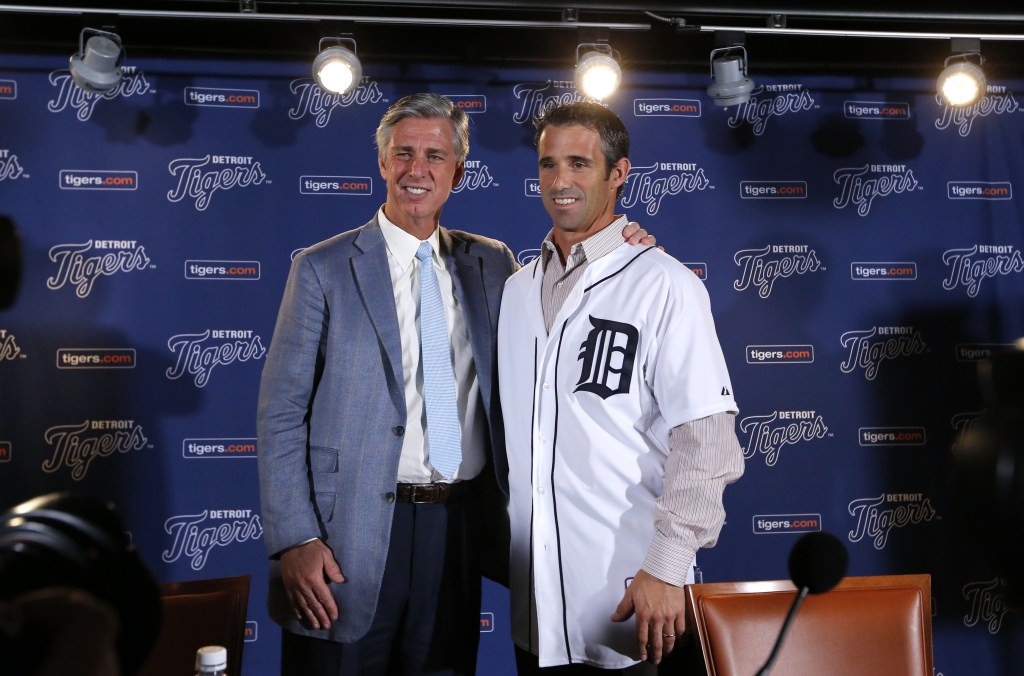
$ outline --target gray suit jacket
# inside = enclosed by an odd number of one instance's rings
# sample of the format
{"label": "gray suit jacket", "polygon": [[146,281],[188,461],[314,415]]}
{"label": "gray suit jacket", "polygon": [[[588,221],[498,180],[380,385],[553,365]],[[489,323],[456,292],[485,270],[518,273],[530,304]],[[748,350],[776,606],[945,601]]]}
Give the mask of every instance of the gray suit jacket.
{"label": "gray suit jacket", "polygon": [[[287,631],[342,642],[352,642],[366,633],[374,616],[388,547],[394,504],[385,496],[394,492],[406,418],[400,337],[384,238],[376,218],[363,226],[310,247],[293,260],[262,376],[257,415],[259,481],[265,545],[271,557],[269,613]],[[440,243],[467,323],[491,444],[490,471],[507,495],[507,466],[495,378],[497,318],[504,282],[516,266],[509,248],[495,240],[441,228]],[[276,559],[282,550],[317,536],[332,548],[347,582],[330,585],[341,615],[328,631],[305,629],[291,614]]]}

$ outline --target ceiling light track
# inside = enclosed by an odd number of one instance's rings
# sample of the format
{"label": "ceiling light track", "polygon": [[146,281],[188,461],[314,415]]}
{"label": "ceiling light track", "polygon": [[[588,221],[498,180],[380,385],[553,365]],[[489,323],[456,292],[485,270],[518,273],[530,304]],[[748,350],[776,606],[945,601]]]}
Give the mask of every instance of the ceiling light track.
{"label": "ceiling light track", "polygon": [[592,28],[622,31],[646,31],[651,29],[651,23],[610,23],[606,22],[518,20],[496,19],[450,18],[316,14],[265,13],[255,12],[217,12],[91,8],[51,6],[33,6],[0,4],[0,12],[82,15],[97,14],[120,17],[166,19],[227,20],[290,22],[344,21],[357,24],[450,26],[461,27],[532,28],[572,29]]}
{"label": "ceiling light track", "polygon": [[948,40],[952,38],[1016,41],[1024,40],[1024,33],[1015,34],[1009,33],[963,33],[907,31],[857,30],[829,29],[802,29],[789,27],[700,25],[691,28],[703,32],[735,31],[747,34],[760,34],[825,37],[853,37],[909,39],[935,39]]}

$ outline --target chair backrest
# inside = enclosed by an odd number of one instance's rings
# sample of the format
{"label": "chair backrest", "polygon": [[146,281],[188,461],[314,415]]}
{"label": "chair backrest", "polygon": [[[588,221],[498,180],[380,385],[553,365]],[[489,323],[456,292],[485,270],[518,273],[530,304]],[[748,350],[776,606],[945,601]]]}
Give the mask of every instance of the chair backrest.
{"label": "chair backrest", "polygon": [[[771,673],[783,676],[932,676],[931,578],[927,574],[848,577],[827,593],[807,596],[794,619]],[[797,593],[792,581],[706,583],[686,586],[687,628],[701,653],[706,671],[710,676],[755,676],[767,659]]]}
{"label": "chair backrest", "polygon": [[162,626],[157,642],[138,676],[178,676],[195,673],[195,656],[198,648],[208,645],[219,645],[227,648],[229,676],[240,676],[250,581],[249,575],[164,583],[159,585],[162,604]]}

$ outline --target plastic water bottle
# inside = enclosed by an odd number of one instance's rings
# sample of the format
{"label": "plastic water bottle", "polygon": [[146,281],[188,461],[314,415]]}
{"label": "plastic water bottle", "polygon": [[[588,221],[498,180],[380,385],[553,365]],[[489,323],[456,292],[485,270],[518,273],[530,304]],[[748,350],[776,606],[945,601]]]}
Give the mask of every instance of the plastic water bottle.
{"label": "plastic water bottle", "polygon": [[196,676],[227,676],[227,649],[221,646],[205,646],[197,649],[195,665]]}

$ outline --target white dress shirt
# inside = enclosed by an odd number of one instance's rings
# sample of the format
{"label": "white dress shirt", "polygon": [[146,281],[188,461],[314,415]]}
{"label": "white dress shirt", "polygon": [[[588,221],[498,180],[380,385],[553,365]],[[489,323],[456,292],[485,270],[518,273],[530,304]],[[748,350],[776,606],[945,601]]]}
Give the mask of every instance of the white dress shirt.
{"label": "white dress shirt", "polygon": [[[388,220],[382,207],[377,214],[388,252],[388,260],[402,346],[402,362],[407,419],[398,476],[398,482],[421,483],[445,480],[429,463],[429,449],[425,432],[426,414],[423,402],[423,374],[421,364],[419,321],[419,260],[414,256],[421,241]],[[485,463],[485,422],[468,329],[462,309],[454,291],[452,276],[439,252],[439,234],[436,228],[429,239],[433,250],[432,258],[443,301],[451,346],[462,434],[462,462],[453,480],[468,480],[479,474]]]}

